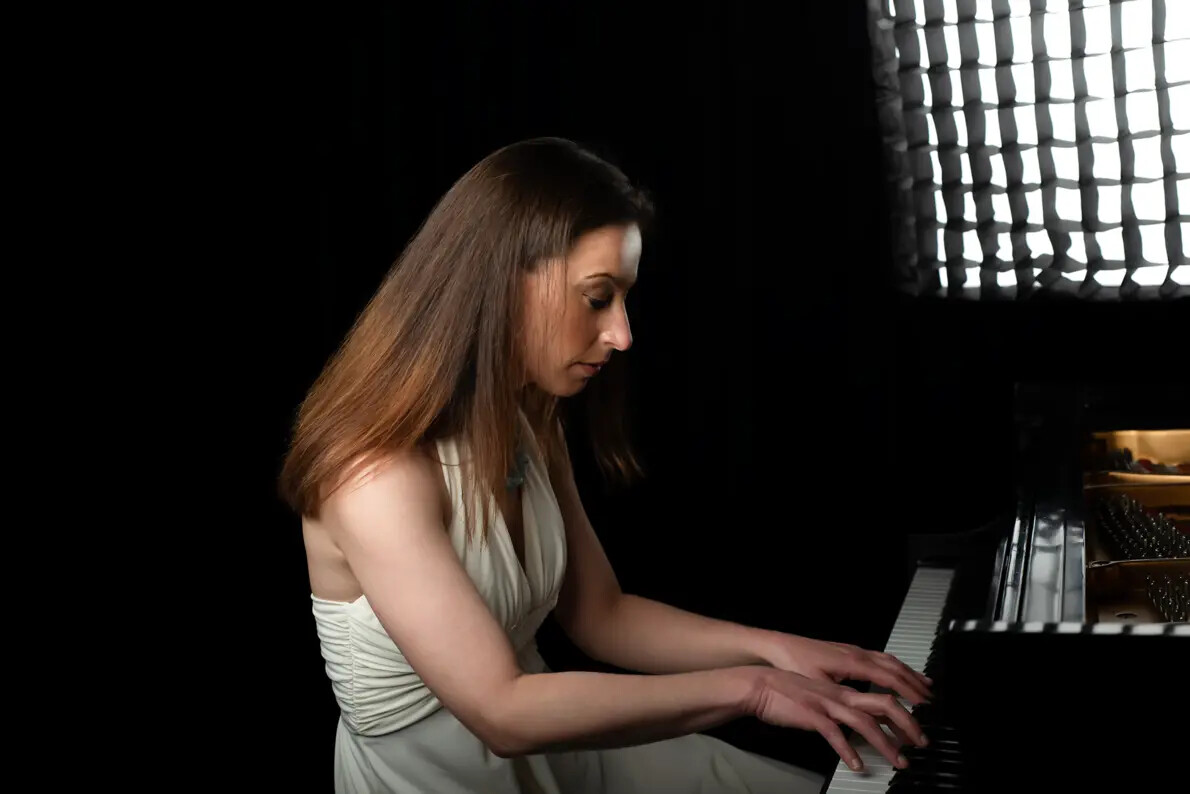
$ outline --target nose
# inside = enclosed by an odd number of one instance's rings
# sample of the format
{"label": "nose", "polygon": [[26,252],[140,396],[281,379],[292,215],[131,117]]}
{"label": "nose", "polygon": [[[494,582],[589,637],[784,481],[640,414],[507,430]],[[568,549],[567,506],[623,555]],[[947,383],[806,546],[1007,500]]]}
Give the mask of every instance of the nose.
{"label": "nose", "polygon": [[609,312],[610,321],[603,334],[606,342],[615,350],[623,352],[631,347],[633,340],[626,307],[621,304],[619,311]]}

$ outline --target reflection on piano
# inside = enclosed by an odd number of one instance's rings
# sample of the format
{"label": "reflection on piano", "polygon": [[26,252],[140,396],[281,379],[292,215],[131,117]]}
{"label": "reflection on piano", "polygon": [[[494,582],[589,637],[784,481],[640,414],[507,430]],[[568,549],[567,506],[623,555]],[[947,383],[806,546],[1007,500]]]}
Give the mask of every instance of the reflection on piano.
{"label": "reflection on piano", "polygon": [[[1023,413],[1016,513],[972,532],[939,538],[917,538],[916,570],[884,650],[934,679],[934,702],[911,709],[931,742],[927,748],[903,747],[909,768],[895,770],[855,732],[849,736],[866,766],[856,773],[840,762],[823,792],[1186,791],[1190,775],[1190,628],[1186,621],[1186,583],[1190,578],[1190,559],[1181,554],[1190,538],[1190,478],[1180,474],[1190,457],[1190,432],[1158,434],[1166,452],[1149,469],[1169,474],[1112,474],[1100,469],[1101,460],[1121,460],[1085,388],[1047,392],[1048,405],[1021,399],[1017,409]],[[1134,426],[1122,437],[1144,440]]]}

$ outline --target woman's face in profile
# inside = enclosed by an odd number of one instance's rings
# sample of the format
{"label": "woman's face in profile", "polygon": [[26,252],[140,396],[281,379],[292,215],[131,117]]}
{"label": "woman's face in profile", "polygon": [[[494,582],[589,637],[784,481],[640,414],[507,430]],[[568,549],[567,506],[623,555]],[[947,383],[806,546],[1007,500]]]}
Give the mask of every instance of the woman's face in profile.
{"label": "woman's face in profile", "polygon": [[613,351],[625,351],[632,345],[632,338],[625,302],[627,292],[636,281],[642,243],[639,228],[631,224],[626,226],[609,226],[591,231],[579,238],[565,263],[560,261],[548,263],[525,274],[523,315],[527,380],[547,392],[562,397],[577,394],[609,358]]}

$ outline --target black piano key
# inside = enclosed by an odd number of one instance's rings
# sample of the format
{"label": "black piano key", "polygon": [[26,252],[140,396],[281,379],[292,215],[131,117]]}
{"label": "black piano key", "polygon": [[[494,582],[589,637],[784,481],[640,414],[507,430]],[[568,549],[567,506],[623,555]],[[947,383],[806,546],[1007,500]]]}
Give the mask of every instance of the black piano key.
{"label": "black piano key", "polygon": [[956,762],[962,761],[962,750],[958,742],[931,742],[927,748],[910,747],[902,748],[902,753],[911,764],[923,758],[939,761]]}
{"label": "black piano key", "polygon": [[963,773],[961,763],[945,764],[922,762],[916,765],[911,765],[904,769],[897,770],[894,775],[894,781],[898,775],[909,780],[920,780],[934,782],[962,782],[967,776]]}
{"label": "black piano key", "polygon": [[909,763],[909,767],[919,772],[926,770],[936,770],[957,773],[962,771],[963,761],[961,754],[957,749],[947,751],[944,747],[934,751],[932,747],[925,748],[903,748],[902,753]]}
{"label": "black piano key", "polygon": [[914,777],[901,774],[906,770],[901,770],[896,773],[891,781],[887,790],[890,794],[896,792],[964,791],[972,788],[971,781],[964,778],[926,777]]}

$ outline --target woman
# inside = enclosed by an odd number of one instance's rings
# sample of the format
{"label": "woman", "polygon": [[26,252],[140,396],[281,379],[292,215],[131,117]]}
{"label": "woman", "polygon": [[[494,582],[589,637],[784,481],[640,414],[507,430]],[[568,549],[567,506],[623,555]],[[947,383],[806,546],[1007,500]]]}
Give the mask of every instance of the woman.
{"label": "woman", "polygon": [[[335,756],[336,792],[467,792],[808,792],[820,789],[821,776],[735,747],[697,732],[747,714],[777,725],[819,731],[847,761],[859,760],[839,725],[853,726],[895,763],[898,749],[878,725],[886,722],[901,742],[921,742],[920,728],[891,695],[863,694],[836,683],[844,679],[873,681],[917,703],[928,696],[928,682],[889,655],[713,620],[622,593],[580,502],[564,440],[559,400],[580,393],[633,342],[624,300],[635,279],[651,205],[619,170],[567,140],[537,139],[504,147],[474,166],[439,202],[383,282],[303,402],[281,478],[281,493],[302,519],[316,623],[328,675],[341,709]],[[551,609],[575,645],[589,655],[643,675],[550,671],[536,649],[534,634]],[[623,440],[614,398],[590,400],[592,443],[605,469],[628,477],[638,470]]]}

